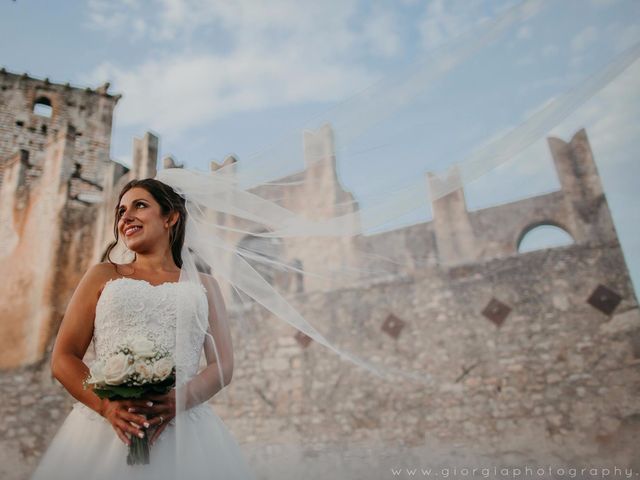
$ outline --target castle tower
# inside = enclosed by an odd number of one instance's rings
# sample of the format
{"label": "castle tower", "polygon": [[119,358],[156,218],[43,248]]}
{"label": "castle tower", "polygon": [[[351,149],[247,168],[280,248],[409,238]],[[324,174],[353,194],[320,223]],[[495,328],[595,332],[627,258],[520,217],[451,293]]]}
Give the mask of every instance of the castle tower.
{"label": "castle tower", "polygon": [[564,195],[564,205],[569,217],[567,221],[570,232],[577,243],[590,243],[605,244],[611,242],[617,242],[617,235],[590,146],[585,129],[580,129],[569,142],[552,137],[548,139],[548,143]]}
{"label": "castle tower", "polygon": [[131,177],[137,179],[154,178],[157,172],[157,165],[159,141],[158,137],[147,131],[143,138],[134,138],[133,145],[133,168],[131,173]]}
{"label": "castle tower", "polygon": [[[438,261],[443,264],[450,265],[475,261],[478,257],[477,248],[477,243],[466,206],[466,202],[462,186],[437,199],[431,198],[437,248]],[[428,172],[427,179],[430,192],[438,192],[441,179],[432,172]],[[454,177],[446,180],[455,182],[456,186],[460,184],[460,177],[458,169],[454,168],[450,174]]]}
{"label": "castle tower", "polygon": [[76,170],[74,178],[87,181],[74,181],[71,187],[70,196],[80,198],[85,194],[91,197],[95,196],[97,185],[101,185],[105,167],[110,161],[109,152],[111,137],[113,109],[121,96],[108,94],[108,83],[94,90],[72,87],[68,84],[55,84],[46,79],[42,80],[33,78],[26,74],[20,75],[8,72],[4,68],[0,70],[0,184],[2,181],[4,166],[13,155],[20,150],[27,151],[35,176],[42,171],[45,155],[44,151],[49,135],[55,135],[70,125],[75,129],[75,156]]}

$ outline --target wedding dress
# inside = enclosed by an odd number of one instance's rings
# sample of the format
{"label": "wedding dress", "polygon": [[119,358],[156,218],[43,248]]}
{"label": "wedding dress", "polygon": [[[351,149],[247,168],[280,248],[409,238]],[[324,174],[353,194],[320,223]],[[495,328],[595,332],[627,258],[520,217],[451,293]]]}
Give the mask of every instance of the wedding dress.
{"label": "wedding dress", "polygon": [[[150,448],[150,464],[128,466],[126,460],[128,448],[117,436],[109,422],[84,404],[77,402],[54,437],[31,480],[105,480],[150,479],[159,480],[175,478],[176,430],[174,417]],[[200,284],[188,282],[171,282],[154,285],[143,280],[128,278],[118,278],[107,281],[96,306],[93,342],[97,359],[106,356],[114,351],[118,344],[130,336],[143,335],[171,351],[175,350],[177,306],[179,302],[192,309],[194,316],[200,308],[202,313],[207,311],[206,289]],[[188,471],[190,479],[255,479],[234,438],[209,404],[203,403],[179,414],[184,416],[180,450],[189,452],[187,458],[181,457],[188,467],[181,465],[179,472]],[[191,347],[186,360],[186,378],[192,378],[197,372],[205,334],[194,328],[190,336]]]}

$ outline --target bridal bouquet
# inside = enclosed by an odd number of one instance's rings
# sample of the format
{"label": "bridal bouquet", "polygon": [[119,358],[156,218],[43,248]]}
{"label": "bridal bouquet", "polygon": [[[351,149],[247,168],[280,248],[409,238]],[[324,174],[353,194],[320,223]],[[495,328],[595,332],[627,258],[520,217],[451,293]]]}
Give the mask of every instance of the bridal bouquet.
{"label": "bridal bouquet", "polygon": [[[168,393],[175,384],[175,363],[169,351],[159,347],[152,341],[144,337],[130,339],[118,346],[115,352],[107,358],[98,360],[91,366],[90,374],[84,381],[85,390],[90,385],[94,386],[93,391],[102,399],[106,398],[111,400],[126,399],[135,399],[150,395],[160,395]],[[147,434],[142,439],[132,435],[127,460],[128,465],[149,464],[149,447]]]}

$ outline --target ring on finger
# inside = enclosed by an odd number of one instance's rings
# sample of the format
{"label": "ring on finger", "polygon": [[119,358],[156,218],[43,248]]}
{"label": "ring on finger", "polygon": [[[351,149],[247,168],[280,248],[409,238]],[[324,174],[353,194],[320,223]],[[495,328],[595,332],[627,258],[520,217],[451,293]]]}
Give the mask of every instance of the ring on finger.
{"label": "ring on finger", "polygon": [[164,421],[164,419],[162,415],[160,415],[160,423],[161,425]]}

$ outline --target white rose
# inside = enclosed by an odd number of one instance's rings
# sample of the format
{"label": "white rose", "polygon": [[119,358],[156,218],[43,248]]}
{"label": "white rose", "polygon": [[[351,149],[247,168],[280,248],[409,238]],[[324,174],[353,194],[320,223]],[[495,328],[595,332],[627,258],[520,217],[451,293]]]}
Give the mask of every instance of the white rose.
{"label": "white rose", "polygon": [[153,342],[143,337],[139,337],[130,342],[130,347],[134,354],[140,357],[145,358],[149,358],[153,357],[156,353],[155,346]]}
{"label": "white rose", "polygon": [[169,376],[172,371],[173,367],[173,361],[171,357],[164,357],[155,362],[154,367],[154,374],[160,381],[165,380]]}
{"label": "white rose", "polygon": [[110,385],[118,385],[124,382],[127,377],[133,372],[133,359],[128,355],[121,353],[114,355],[107,360],[104,369],[105,382]]}
{"label": "white rose", "polygon": [[140,376],[140,380],[149,381],[153,378],[154,370],[152,366],[145,361],[139,361],[135,363],[134,371]]}
{"label": "white rose", "polygon": [[87,383],[92,384],[99,384],[105,382],[104,369],[105,366],[103,361],[95,361],[92,365],[90,369],[90,377]]}

